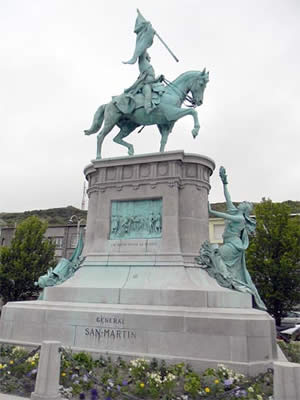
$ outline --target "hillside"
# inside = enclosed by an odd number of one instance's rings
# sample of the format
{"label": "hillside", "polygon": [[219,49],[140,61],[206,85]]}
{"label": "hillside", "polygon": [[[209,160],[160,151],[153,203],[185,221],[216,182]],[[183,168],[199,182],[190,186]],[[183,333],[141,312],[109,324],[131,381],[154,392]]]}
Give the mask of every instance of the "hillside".
{"label": "hillside", "polygon": [[[290,200],[282,202],[282,204],[286,204],[290,207],[291,211],[291,214],[298,213],[300,213],[300,201],[293,201]],[[223,212],[227,211],[226,210],[226,203],[224,202],[220,203],[212,203],[211,205],[213,209],[213,210]],[[255,206],[260,203],[253,203],[254,207],[254,214],[255,212]],[[236,206],[240,203],[236,202],[234,202],[232,203]],[[1,218],[1,214],[0,216]]]}
{"label": "hillside", "polygon": [[[68,224],[71,216],[74,215],[81,219],[82,218],[86,220],[87,215],[87,211],[81,210],[72,206],[57,208],[43,210],[39,210],[27,211],[19,213],[0,213],[0,226],[13,226],[17,223],[22,221],[28,217],[33,215],[37,216],[41,219],[48,222],[49,225],[64,225]],[[300,201],[291,201],[289,200],[282,203],[289,205],[291,209],[291,213],[300,213]],[[226,205],[223,201],[222,203],[212,203],[211,205],[214,210],[224,212],[226,211]],[[238,205],[239,203],[234,202],[235,205]],[[254,207],[258,203],[253,203]]]}
{"label": "hillside", "polygon": [[83,218],[86,220],[87,215],[87,211],[80,210],[72,206],[57,208],[42,210],[38,210],[28,211],[17,213],[0,213],[0,224],[3,226],[13,226],[18,223],[30,216],[36,216],[43,220],[48,222],[49,225],[64,225],[68,224],[70,219],[72,215],[76,215],[79,219]]}

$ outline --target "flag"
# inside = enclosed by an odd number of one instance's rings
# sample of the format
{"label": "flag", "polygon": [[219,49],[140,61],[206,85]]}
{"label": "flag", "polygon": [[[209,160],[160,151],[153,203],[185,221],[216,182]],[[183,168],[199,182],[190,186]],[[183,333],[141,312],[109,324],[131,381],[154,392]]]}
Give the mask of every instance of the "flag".
{"label": "flag", "polygon": [[137,61],[138,57],[142,55],[153,43],[153,40],[155,32],[150,22],[145,20],[145,19],[137,9],[138,15],[136,19],[134,33],[137,33],[136,44],[134,54],[130,60],[123,63],[128,64],[133,64]]}

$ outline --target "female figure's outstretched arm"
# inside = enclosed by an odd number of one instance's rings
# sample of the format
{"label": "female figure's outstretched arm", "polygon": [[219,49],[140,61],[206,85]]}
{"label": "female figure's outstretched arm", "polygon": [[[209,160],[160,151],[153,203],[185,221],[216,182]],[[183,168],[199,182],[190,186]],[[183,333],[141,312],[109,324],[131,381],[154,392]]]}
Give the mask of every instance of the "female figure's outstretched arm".
{"label": "female figure's outstretched arm", "polygon": [[228,213],[225,213],[212,210],[210,205],[208,202],[208,209],[209,213],[217,217],[218,217],[233,221],[239,221],[243,219],[243,217],[242,216],[238,214],[236,215],[232,215]]}
{"label": "female figure's outstretched arm", "polygon": [[219,175],[222,181],[223,185],[224,194],[226,202],[227,210],[230,211],[236,211],[236,207],[234,205],[231,200],[231,197],[229,193],[227,185],[228,185],[227,176],[225,168],[222,165],[219,170]]}

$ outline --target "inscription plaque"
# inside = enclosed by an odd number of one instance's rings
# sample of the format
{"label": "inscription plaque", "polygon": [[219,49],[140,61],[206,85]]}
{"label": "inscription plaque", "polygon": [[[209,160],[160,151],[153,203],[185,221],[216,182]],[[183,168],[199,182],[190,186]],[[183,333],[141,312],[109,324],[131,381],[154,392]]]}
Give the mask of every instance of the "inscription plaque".
{"label": "inscription plaque", "polygon": [[120,201],[112,201],[111,206],[111,218],[110,239],[147,239],[160,238],[162,230],[162,198],[158,199],[142,200]]}
{"label": "inscription plaque", "polygon": [[103,338],[115,340],[116,339],[122,340],[131,339],[136,339],[136,332],[131,330],[123,329],[110,328],[86,327],[84,332],[85,336],[87,336],[94,337],[99,339]]}
{"label": "inscription plaque", "polygon": [[127,340],[131,341],[137,339],[137,335],[136,330],[124,327],[125,321],[123,317],[106,315],[99,315],[95,320],[97,324],[96,326],[90,326],[74,325],[75,329],[75,342],[78,335],[98,339],[98,341],[105,340],[105,341],[110,340],[114,341],[117,340]]}

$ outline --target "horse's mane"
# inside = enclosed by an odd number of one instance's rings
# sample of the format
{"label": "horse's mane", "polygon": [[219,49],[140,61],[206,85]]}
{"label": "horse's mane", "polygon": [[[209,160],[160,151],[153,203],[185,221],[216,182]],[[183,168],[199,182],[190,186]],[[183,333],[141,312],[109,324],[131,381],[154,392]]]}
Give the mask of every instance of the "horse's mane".
{"label": "horse's mane", "polygon": [[194,77],[196,75],[198,75],[202,73],[201,71],[187,71],[183,73],[178,76],[172,83],[174,83],[182,80],[183,79],[188,79]]}
{"label": "horse's mane", "polygon": [[201,71],[186,71],[178,76],[174,81],[170,82],[166,90],[168,92],[169,90],[172,91],[176,88],[180,89],[180,86],[184,83],[192,78],[196,78],[194,77],[201,74]]}

